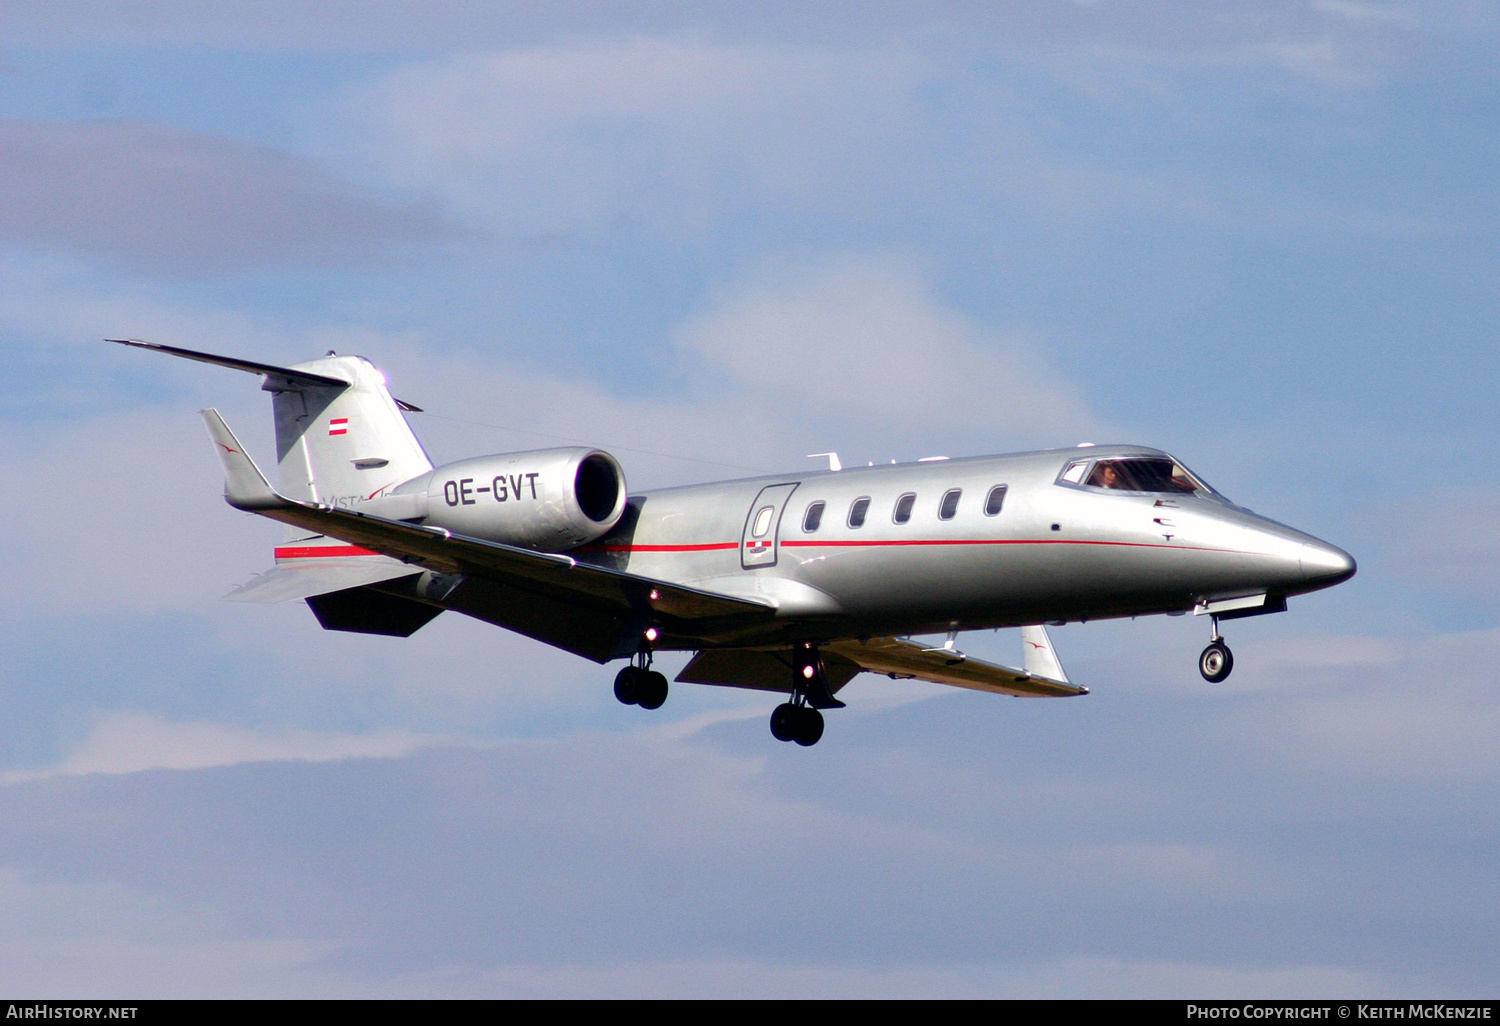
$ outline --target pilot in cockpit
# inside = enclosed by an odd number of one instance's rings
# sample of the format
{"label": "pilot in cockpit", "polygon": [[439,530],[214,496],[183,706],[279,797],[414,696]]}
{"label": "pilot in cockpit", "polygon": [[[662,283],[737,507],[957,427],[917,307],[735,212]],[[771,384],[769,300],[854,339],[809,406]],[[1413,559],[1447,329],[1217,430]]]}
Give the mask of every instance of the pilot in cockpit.
{"label": "pilot in cockpit", "polygon": [[1113,489],[1121,489],[1127,487],[1119,471],[1113,462],[1105,461],[1100,461],[1095,467],[1086,483],[1092,486]]}

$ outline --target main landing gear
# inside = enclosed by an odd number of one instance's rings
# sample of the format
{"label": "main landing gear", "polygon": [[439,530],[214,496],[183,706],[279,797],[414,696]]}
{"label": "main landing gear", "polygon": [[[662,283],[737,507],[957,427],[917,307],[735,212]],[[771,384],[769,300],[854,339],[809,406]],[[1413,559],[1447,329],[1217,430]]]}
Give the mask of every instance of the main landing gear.
{"label": "main landing gear", "polygon": [[824,719],[820,711],[812,706],[788,702],[777,706],[770,717],[770,729],[773,737],[782,742],[794,741],[804,747],[813,745],[822,737],[824,730]]}
{"label": "main landing gear", "polygon": [[1199,660],[1199,670],[1204,679],[1211,683],[1218,683],[1227,679],[1233,669],[1233,654],[1218,632],[1218,618],[1214,617],[1210,644],[1201,652]]}
{"label": "main landing gear", "polygon": [[793,684],[789,701],[776,707],[770,718],[770,729],[773,737],[782,742],[794,741],[804,747],[815,745],[824,733],[824,720],[820,708],[841,708],[843,703],[834,698],[829,688],[822,660],[813,643],[801,643],[793,648],[794,670]]}
{"label": "main landing gear", "polygon": [[632,663],[619,670],[614,683],[614,694],[620,702],[627,705],[636,705],[649,710],[660,708],[667,699],[669,688],[667,678],[659,672],[651,669],[652,653],[648,642],[643,641]]}

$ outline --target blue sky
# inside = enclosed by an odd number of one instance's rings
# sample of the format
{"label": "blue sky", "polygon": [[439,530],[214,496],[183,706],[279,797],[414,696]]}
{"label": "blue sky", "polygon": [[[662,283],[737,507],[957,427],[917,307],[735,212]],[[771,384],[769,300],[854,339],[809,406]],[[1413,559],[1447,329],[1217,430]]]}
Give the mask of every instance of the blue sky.
{"label": "blue sky", "polygon": [[[0,751],[0,984],[62,995],[1492,995],[1497,991],[1496,769],[1500,493],[1481,468],[1497,441],[1497,10],[1492,3],[1254,3],[784,4],[8,3],[0,29],[0,334],[13,386],[0,419],[7,503]],[[815,750],[774,744],[765,696],[682,686],[655,715],[613,702],[609,671],[453,615],[402,641],[323,633],[305,609],[218,602],[267,563],[279,529],[228,509],[195,409],[217,405],[257,453],[270,452],[268,405],[250,377],[102,345],[124,335],[280,363],[357,351],[385,368],[435,459],[576,442],[609,448],[636,489],[808,465],[804,453],[837,450],[851,463],[1125,440],[1168,448],[1233,499],[1351,550],[1360,575],[1277,616],[1232,623],[1236,676],[1212,689],[1193,670],[1205,625],[1171,618],[1065,627],[1053,639],[1087,700],[1034,704],[861,677]],[[963,638],[966,651],[1013,662],[1020,640],[1006,632]]]}

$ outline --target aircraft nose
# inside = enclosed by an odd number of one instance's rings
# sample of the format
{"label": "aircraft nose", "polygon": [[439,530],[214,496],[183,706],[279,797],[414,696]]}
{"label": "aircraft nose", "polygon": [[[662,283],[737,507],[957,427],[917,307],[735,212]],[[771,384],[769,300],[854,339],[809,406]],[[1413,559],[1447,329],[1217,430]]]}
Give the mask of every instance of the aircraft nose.
{"label": "aircraft nose", "polygon": [[1310,541],[1303,545],[1300,552],[1300,565],[1304,579],[1323,587],[1335,585],[1351,578],[1357,570],[1355,561],[1348,553],[1336,547],[1320,541]]}

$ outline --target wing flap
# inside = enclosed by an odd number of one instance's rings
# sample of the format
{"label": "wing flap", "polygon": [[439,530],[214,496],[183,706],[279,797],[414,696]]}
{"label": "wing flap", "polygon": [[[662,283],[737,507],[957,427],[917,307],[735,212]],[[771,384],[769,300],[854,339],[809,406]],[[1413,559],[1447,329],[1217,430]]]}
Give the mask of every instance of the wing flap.
{"label": "wing flap", "polygon": [[927,648],[912,641],[894,638],[871,638],[866,640],[841,641],[825,645],[823,650],[844,657],[864,670],[899,678],[913,678],[941,684],[1019,697],[1068,697],[1086,694],[1087,688],[1033,673],[967,657],[951,650]]}
{"label": "wing flap", "polygon": [[[708,649],[698,652],[675,678],[678,682],[703,684],[788,693],[796,676],[791,648],[777,649]],[[830,693],[834,693],[861,671],[861,667],[849,660],[824,649],[824,668]]]}

